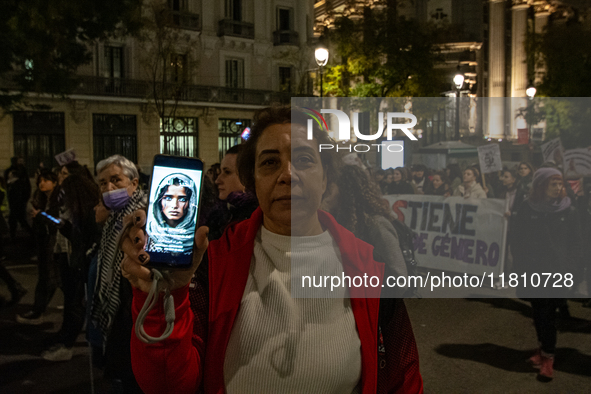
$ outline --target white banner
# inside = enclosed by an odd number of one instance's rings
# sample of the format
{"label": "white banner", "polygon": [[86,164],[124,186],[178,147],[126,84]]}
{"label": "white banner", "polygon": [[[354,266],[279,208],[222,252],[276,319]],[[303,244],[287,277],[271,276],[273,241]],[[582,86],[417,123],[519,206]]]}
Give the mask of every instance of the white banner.
{"label": "white banner", "polygon": [[560,165],[563,161],[562,156],[563,158],[563,149],[559,138],[556,138],[552,140],[542,145],[541,144],[541,149],[543,157],[543,162],[553,161],[556,165]]}
{"label": "white banner", "polygon": [[76,153],[74,149],[69,149],[55,156],[55,158],[59,165],[62,166],[74,161],[77,159]]}
{"label": "white banner", "polygon": [[419,195],[392,195],[382,197],[387,200],[396,217],[418,234],[415,240],[415,256],[419,267],[478,275],[494,273],[496,275],[503,272],[506,236],[505,199],[465,199],[461,197],[447,197]]}
{"label": "white banner", "polygon": [[500,148],[498,144],[488,144],[486,145],[478,146],[478,153],[481,171],[484,174],[501,171],[502,167]]}
{"label": "white banner", "polygon": [[567,178],[579,178],[583,176],[591,175],[591,148],[582,148],[580,149],[573,149],[564,151],[564,173]]}

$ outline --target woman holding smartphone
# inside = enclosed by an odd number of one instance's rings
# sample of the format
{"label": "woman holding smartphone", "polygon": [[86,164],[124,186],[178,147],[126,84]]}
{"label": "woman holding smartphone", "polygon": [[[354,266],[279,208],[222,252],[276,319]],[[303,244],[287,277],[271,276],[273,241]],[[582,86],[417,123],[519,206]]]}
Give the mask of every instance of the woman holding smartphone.
{"label": "woman holding smartphone", "polygon": [[[352,276],[366,273],[383,279],[384,265],[373,260],[371,247],[340,226],[329,214],[319,209],[324,193],[335,179],[335,167],[329,152],[318,153],[318,144],[331,142],[326,133],[314,126],[313,140],[306,139],[307,114],[288,107],[262,109],[255,117],[251,135],[238,159],[239,176],[244,186],[256,193],[260,206],[249,219],[228,228],[221,239],[207,243],[207,227],[197,230],[193,267],[188,270],[171,272],[170,280],[175,309],[175,325],[171,336],[158,344],[147,345],[134,336],[131,341],[132,361],[137,380],[145,392],[196,392],[202,387],[205,393],[234,392],[319,392],[328,393],[423,392],[416,345],[404,304],[400,302],[378,298],[381,288],[358,288],[341,291],[336,298],[292,298],[292,276],[303,268],[326,268]],[[147,253],[133,239],[144,236],[145,211],[137,211],[132,222],[136,224],[122,244],[126,256],[122,266],[123,274],[134,286],[134,320],[147,297],[146,293],[151,286],[151,271],[139,261],[146,261]],[[165,325],[161,301],[144,321],[144,329],[150,335],[160,335]],[[206,278],[201,274],[193,289],[188,285],[206,250],[209,258]]]}

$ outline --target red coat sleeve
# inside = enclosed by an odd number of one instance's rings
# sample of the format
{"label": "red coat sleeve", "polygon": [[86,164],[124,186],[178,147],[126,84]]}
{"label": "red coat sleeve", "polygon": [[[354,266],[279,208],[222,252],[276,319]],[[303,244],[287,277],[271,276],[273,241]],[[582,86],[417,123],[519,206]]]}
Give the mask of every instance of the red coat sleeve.
{"label": "red coat sleeve", "polygon": [[[134,294],[132,308],[134,327],[131,342],[131,353],[132,367],[137,381],[144,393],[163,393],[167,392],[182,393],[196,393],[202,380],[202,367],[205,354],[205,341],[200,333],[204,331],[202,322],[194,323],[194,315],[191,309],[189,297],[189,285],[171,292],[174,298],[175,314],[174,330],[169,338],[154,344],[146,344],[138,339],[135,334],[135,324],[138,315],[147,297],[146,293],[136,289],[133,290]],[[148,315],[144,323],[144,328],[147,334],[153,336],[159,336],[164,332],[166,325],[164,316],[162,296]]]}
{"label": "red coat sleeve", "polygon": [[411,324],[404,302],[400,300],[397,305],[395,313],[386,326],[383,333],[386,356],[385,365],[379,366],[380,381],[385,382],[386,389],[378,390],[381,392],[407,394],[423,394],[423,381],[420,373],[418,351],[414,335]]}

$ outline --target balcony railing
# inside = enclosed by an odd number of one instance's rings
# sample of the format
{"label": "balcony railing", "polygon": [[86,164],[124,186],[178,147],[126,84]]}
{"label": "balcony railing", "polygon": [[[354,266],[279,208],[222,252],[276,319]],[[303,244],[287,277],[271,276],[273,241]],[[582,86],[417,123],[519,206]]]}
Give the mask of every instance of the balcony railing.
{"label": "balcony railing", "polygon": [[237,21],[229,19],[223,19],[219,21],[219,25],[218,36],[230,36],[246,38],[250,39],[254,39],[254,24],[241,21]]}
{"label": "balcony railing", "polygon": [[[291,97],[290,93],[248,89],[244,89],[198,85],[181,85],[172,83],[157,86],[159,98],[173,99],[177,98],[179,101],[198,102],[212,102],[257,105],[269,105],[273,103],[289,104]],[[120,79],[97,77],[80,77],[78,87],[73,93],[83,95],[122,97],[148,99],[153,99],[153,92],[152,85],[146,81],[126,79]]]}
{"label": "balcony railing", "polygon": [[183,29],[199,31],[201,29],[200,22],[200,18],[199,14],[196,14],[185,11],[166,10],[165,17],[168,25],[178,27]]}
{"label": "balcony railing", "polygon": [[282,45],[292,45],[299,46],[299,36],[298,32],[290,30],[278,30],[273,33],[273,42],[275,46]]}

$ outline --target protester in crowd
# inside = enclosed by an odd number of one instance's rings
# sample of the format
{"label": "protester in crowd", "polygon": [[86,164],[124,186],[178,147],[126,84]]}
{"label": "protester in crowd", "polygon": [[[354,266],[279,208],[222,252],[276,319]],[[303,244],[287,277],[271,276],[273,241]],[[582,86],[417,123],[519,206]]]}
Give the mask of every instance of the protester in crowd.
{"label": "protester in crowd", "polygon": [[426,166],[421,164],[412,166],[412,182],[416,187],[417,191],[416,194],[429,194],[431,190],[432,186],[431,182],[428,177],[428,170]]}
{"label": "protester in crowd", "polygon": [[453,196],[461,196],[465,198],[487,198],[486,192],[484,191],[482,187],[477,181],[479,177],[479,173],[476,168],[470,167],[465,170],[463,174],[463,184],[459,186],[454,192]]}
{"label": "protester in crowd", "polygon": [[132,329],[131,308],[132,294],[129,282],[121,277],[120,269],[124,254],[118,249],[118,241],[124,226],[123,221],[124,217],[141,208],[145,208],[147,204],[144,192],[138,188],[139,176],[134,163],[119,154],[100,161],[96,166],[99,186],[103,202],[110,211],[109,215],[103,227],[97,262],[97,279],[91,304],[91,317],[93,324],[101,330],[104,349],[104,377],[116,385],[121,385],[119,389],[126,393],[141,392],[135,380],[131,367],[129,344]]}
{"label": "protester in crowd", "polygon": [[26,168],[23,163],[21,158],[12,157],[11,161],[11,165],[5,172],[5,177],[7,184],[7,191],[8,203],[10,208],[9,213],[9,221],[10,235],[11,239],[15,239],[18,226],[19,224],[29,235],[33,235],[32,229],[27,220],[27,204],[31,196],[31,187]]}
{"label": "protester in crowd", "polygon": [[432,180],[432,188],[429,194],[443,196],[447,197],[451,196],[453,191],[451,188],[450,181],[445,171],[438,171],[433,175]]}
{"label": "protester in crowd", "polygon": [[517,190],[517,179],[518,175],[516,171],[510,169],[506,169],[502,171],[502,181],[504,192],[504,199],[507,200],[507,209],[506,216],[510,216],[514,213],[513,208]]}
{"label": "protester in crowd", "polygon": [[97,204],[99,199],[99,189],[96,183],[81,175],[69,175],[63,180],[61,187],[63,194],[63,207],[61,216],[60,232],[70,241],[71,253],[68,258],[59,260],[62,288],[64,296],[63,323],[56,336],[55,344],[42,354],[42,358],[49,361],[63,361],[70,360],[73,355],[73,347],[77,337],[82,329],[85,320],[84,287],[88,273],[89,259],[86,252],[100,239],[100,232],[95,220],[94,208]]}
{"label": "protester in crowd", "polygon": [[387,186],[385,195],[415,194],[412,186],[405,177],[405,172],[402,167],[398,167],[392,171],[392,182]]}
{"label": "protester in crowd", "polygon": [[514,203],[514,211],[518,210],[521,205],[528,197],[530,193],[531,189],[534,170],[531,164],[527,162],[521,162],[517,168],[518,176],[516,188],[516,193]]}
{"label": "protester in crowd", "polygon": [[385,171],[385,175],[383,179],[379,185],[381,191],[383,195],[387,195],[388,193],[390,184],[393,182],[393,170],[394,169],[390,168]]}
{"label": "protester in crowd", "polygon": [[43,170],[36,179],[37,188],[33,200],[33,229],[38,259],[38,274],[33,307],[27,311],[15,317],[18,323],[36,325],[43,323],[43,314],[60,284],[59,277],[59,269],[53,254],[56,242],[57,228],[53,222],[41,214],[43,212],[55,218],[59,218],[59,206],[58,199],[59,193],[58,176],[50,170]]}
{"label": "protester in crowd", "polygon": [[4,215],[8,208],[7,195],[5,188],[4,178],[0,176],[0,279],[5,282],[11,295],[10,301],[7,301],[0,297],[0,306],[8,306],[18,304],[27,291],[18,281],[16,281],[2,263],[6,258],[4,251],[4,236],[8,234],[9,230]]}
{"label": "protester in crowd", "polygon": [[[355,166],[343,166],[336,182],[339,198],[333,209],[334,216],[338,223],[350,231],[358,238],[374,246],[374,252],[373,256],[376,261],[385,262],[389,275],[400,276],[407,276],[407,270],[400,246],[397,233],[391,222],[394,218],[387,204],[383,204],[376,185],[371,182],[363,170]],[[395,168],[394,173],[398,173],[402,176]]]}
{"label": "protester in crowd", "polygon": [[59,181],[60,185],[69,175],[79,175],[84,177],[94,182],[94,178],[89,170],[86,165],[82,165],[77,161],[73,161],[61,166],[59,174]]}
{"label": "protester in crowd", "polygon": [[[294,241],[298,250],[294,257],[304,264],[315,264],[321,257],[323,269],[332,268],[341,272],[368,272],[382,277],[383,266],[372,259],[372,248],[342,227],[328,214],[318,209],[328,184],[334,181],[334,166],[329,152],[318,153],[318,143],[329,143],[328,135],[314,126],[314,140],[306,139],[307,115],[284,108],[269,108],[256,113],[251,134],[238,161],[240,179],[247,189],[256,193],[260,206],[249,219],[227,229],[223,237],[207,245],[206,228],[200,228],[196,235],[196,249],[192,270],[172,273],[175,320],[172,335],[156,345],[147,345],[133,335],[131,345],[135,373],[146,393],[169,392],[197,392],[201,386],[205,392],[376,392],[378,388],[390,392],[423,392],[416,347],[405,307],[395,300],[380,300],[384,304],[395,305],[390,314],[384,310],[380,317],[380,332],[378,336],[379,298],[350,298],[342,290],[340,298],[291,298],[291,246]],[[145,303],[151,283],[151,272],[139,262],[146,254],[127,237],[123,242],[126,258],[123,264],[123,273],[134,286],[134,312]],[[191,289],[188,284],[206,249],[209,256],[208,277]],[[162,331],[163,310],[157,307],[144,322],[145,331],[154,335]],[[145,212],[137,211],[130,223],[136,224],[128,236],[142,236],[141,227],[145,222]],[[352,293],[367,295],[376,290],[351,288]],[[189,298],[196,307],[190,313]],[[383,368],[378,375],[379,362]]]}
{"label": "protester in crowd", "polygon": [[450,180],[450,187],[454,192],[462,183],[463,175],[459,165],[456,163],[452,163],[454,164],[449,164],[446,168],[446,173],[448,177]]}
{"label": "protester in crowd", "polygon": [[214,164],[210,166],[206,173],[206,176],[210,178],[210,179],[214,184],[221,171],[221,167],[220,163],[214,163]]}
{"label": "protester in crowd", "polygon": [[[565,193],[564,182],[561,172],[552,168],[541,168],[534,173],[532,184],[532,191],[529,197],[518,209],[516,215],[512,216],[513,228],[510,244],[514,259],[514,270],[518,275],[537,273],[561,273],[561,275],[578,271],[582,258],[583,243],[578,212]],[[531,299],[535,329],[540,347],[528,361],[540,369],[537,379],[547,382],[553,378],[553,366],[557,335],[556,322],[556,309],[560,306],[559,296],[564,299],[566,288],[532,287],[519,287],[517,296]]]}
{"label": "protester in crowd", "polygon": [[223,233],[226,227],[231,223],[241,221],[250,217],[252,213],[258,206],[258,202],[255,195],[250,192],[245,192],[245,188],[238,175],[237,162],[238,156],[243,149],[243,145],[235,145],[228,150],[221,163],[221,172],[216,181],[219,202],[214,205],[210,211],[202,211],[206,218],[204,224],[209,227],[209,240],[218,239]]}
{"label": "protester in crowd", "polygon": [[386,174],[386,171],[382,169],[375,169],[372,173],[373,182],[377,185],[379,186],[384,179]]}

